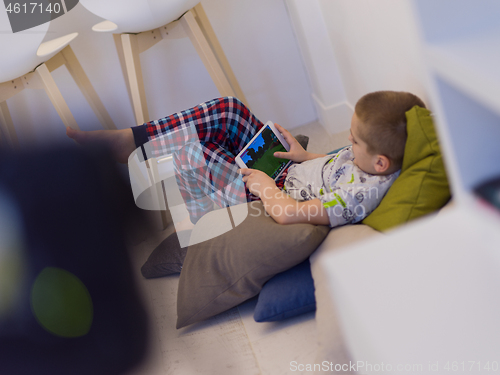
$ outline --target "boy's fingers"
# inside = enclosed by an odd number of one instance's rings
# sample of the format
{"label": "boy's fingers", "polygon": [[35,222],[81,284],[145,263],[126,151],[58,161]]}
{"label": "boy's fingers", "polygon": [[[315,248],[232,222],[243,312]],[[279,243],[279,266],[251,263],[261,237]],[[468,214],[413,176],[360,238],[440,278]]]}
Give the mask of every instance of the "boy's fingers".
{"label": "boy's fingers", "polygon": [[283,158],[288,159],[289,157],[289,152],[276,152],[272,155],[274,155],[274,157],[279,158]]}
{"label": "boy's fingers", "polygon": [[284,134],[289,132],[288,131],[278,124],[275,123],[275,125],[278,131],[283,134],[286,135]]}
{"label": "boy's fingers", "polygon": [[254,171],[255,171],[254,169],[246,168],[242,168],[238,170],[238,173],[244,176],[248,176]]}
{"label": "boy's fingers", "polygon": [[280,127],[276,129],[279,131],[280,131],[285,139],[290,145],[295,141],[295,137],[293,137],[289,131],[281,127]]}

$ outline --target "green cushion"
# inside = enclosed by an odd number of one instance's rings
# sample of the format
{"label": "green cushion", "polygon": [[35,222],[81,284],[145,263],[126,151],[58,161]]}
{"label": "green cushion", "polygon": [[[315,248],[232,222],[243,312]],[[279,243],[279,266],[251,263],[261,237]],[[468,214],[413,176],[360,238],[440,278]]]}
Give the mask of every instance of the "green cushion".
{"label": "green cushion", "polygon": [[430,111],[421,107],[415,106],[406,113],[407,121],[407,131],[408,135],[405,150],[401,174],[392,185],[378,207],[366,218],[361,222],[379,231],[385,231],[399,225],[432,212],[442,207],[450,198],[449,186],[436,133]]}

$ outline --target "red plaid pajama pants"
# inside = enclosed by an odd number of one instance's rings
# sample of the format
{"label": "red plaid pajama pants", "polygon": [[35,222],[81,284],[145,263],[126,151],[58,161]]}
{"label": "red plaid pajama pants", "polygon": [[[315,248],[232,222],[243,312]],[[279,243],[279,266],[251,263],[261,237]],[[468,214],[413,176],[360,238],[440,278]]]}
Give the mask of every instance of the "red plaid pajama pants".
{"label": "red plaid pajama pants", "polygon": [[[172,154],[174,159],[174,168],[178,185],[191,219],[194,224],[205,214],[214,209],[214,203],[219,207],[225,207],[257,199],[245,187],[237,171],[239,167],[235,164],[235,157],[260,129],[263,125],[240,100],[232,97],[225,97],[212,100],[186,110],[155,121],[148,122],[142,125],[147,135],[147,143],[135,141],[138,146],[143,145],[147,157],[159,157]],[[278,187],[282,188],[286,175],[286,170],[276,182]]]}

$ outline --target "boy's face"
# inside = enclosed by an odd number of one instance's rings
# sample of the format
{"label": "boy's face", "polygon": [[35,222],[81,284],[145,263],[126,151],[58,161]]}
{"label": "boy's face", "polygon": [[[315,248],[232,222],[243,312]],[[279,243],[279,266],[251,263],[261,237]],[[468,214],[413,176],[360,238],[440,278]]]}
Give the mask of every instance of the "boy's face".
{"label": "boy's face", "polygon": [[378,174],[375,169],[375,165],[377,161],[377,155],[373,155],[368,152],[368,146],[359,136],[359,128],[365,125],[360,121],[355,112],[352,117],[351,124],[350,134],[348,138],[352,145],[352,150],[355,158],[354,162],[359,168],[365,172],[372,174]]}

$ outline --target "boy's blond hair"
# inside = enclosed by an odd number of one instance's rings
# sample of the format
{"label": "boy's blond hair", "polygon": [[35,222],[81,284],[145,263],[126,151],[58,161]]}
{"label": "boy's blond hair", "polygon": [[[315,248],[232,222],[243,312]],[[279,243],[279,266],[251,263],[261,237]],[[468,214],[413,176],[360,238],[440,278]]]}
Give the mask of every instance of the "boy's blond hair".
{"label": "boy's blond hair", "polygon": [[364,95],[356,104],[355,109],[356,115],[362,124],[359,130],[359,136],[368,146],[368,152],[371,154],[379,154],[384,155],[390,159],[393,163],[401,168],[407,135],[406,127],[407,123],[405,113],[416,105],[421,107],[426,108],[422,100],[413,94],[406,92],[384,91],[378,91]]}

